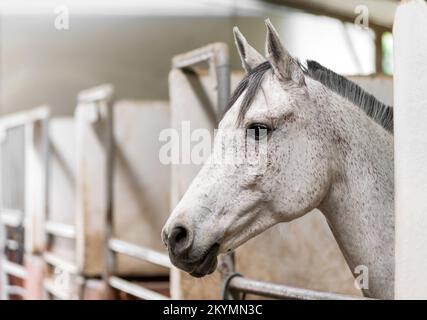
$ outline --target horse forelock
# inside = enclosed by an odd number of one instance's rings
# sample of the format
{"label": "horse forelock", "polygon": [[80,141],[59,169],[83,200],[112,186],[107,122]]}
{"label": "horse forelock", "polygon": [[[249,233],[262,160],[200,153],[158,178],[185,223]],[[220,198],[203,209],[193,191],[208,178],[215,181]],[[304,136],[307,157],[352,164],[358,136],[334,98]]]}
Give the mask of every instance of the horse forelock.
{"label": "horse forelock", "polygon": [[238,115],[237,122],[239,124],[242,122],[253,101],[261,86],[264,75],[267,71],[271,69],[271,65],[267,60],[253,69],[248,73],[245,76],[239,83],[230,98],[225,110],[224,114],[233,106],[241,95],[245,92],[245,95],[241,104]]}

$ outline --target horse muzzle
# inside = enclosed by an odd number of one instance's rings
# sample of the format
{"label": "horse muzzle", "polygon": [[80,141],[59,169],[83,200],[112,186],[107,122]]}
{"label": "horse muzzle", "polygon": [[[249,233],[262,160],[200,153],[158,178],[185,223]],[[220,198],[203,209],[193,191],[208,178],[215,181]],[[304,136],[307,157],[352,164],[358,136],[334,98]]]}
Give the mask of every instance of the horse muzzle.
{"label": "horse muzzle", "polygon": [[202,277],[212,273],[215,271],[217,264],[217,256],[219,251],[220,245],[219,243],[215,243],[201,253],[195,253],[201,250],[195,250],[194,245],[194,235],[189,229],[182,225],[179,225],[174,227],[168,236],[167,231],[163,231],[163,240],[167,246],[171,262],[177,267],[187,272],[194,277]]}

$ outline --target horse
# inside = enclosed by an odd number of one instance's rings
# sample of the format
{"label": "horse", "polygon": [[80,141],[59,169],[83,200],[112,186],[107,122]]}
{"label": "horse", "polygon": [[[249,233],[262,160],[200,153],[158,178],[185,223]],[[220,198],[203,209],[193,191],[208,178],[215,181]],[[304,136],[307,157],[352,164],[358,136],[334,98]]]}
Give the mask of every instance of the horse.
{"label": "horse", "polygon": [[[365,296],[391,300],[394,296],[394,195],[393,112],[391,107],[382,103],[351,81],[314,61],[308,61],[305,66],[292,56],[282,44],[277,32],[268,18],[265,22],[267,31],[264,57],[248,43],[236,26],[233,30],[236,46],[246,74],[233,93],[219,126],[212,153],[166,222],[161,234],[172,264],[196,277],[202,277],[216,270],[218,255],[232,251],[242,244],[276,224],[294,220],[317,208],[323,213],[354,276],[360,266],[366,267],[368,284],[362,288]],[[227,162],[209,161],[225,150],[235,149],[240,154],[251,157],[257,156],[262,146],[247,155],[245,144],[249,142],[257,144],[266,141],[265,161],[256,162],[250,161]],[[257,165],[263,168],[254,171]]]}

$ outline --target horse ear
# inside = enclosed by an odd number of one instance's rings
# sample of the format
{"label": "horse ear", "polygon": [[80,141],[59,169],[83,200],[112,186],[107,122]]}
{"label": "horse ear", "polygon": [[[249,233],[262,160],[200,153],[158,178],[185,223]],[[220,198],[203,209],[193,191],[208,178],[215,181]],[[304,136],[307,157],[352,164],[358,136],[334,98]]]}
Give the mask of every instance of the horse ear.
{"label": "horse ear", "polygon": [[266,49],[266,56],[270,63],[276,75],[280,80],[285,81],[292,81],[300,85],[305,85],[305,80],[304,75],[298,63],[289,53],[284,47],[281,42],[277,32],[268,18],[265,22],[267,28]]}
{"label": "horse ear", "polygon": [[237,49],[242,62],[242,65],[246,72],[249,72],[257,66],[262,63],[266,61],[264,57],[255,49],[248,43],[246,39],[242,34],[236,26],[233,29],[234,38]]}

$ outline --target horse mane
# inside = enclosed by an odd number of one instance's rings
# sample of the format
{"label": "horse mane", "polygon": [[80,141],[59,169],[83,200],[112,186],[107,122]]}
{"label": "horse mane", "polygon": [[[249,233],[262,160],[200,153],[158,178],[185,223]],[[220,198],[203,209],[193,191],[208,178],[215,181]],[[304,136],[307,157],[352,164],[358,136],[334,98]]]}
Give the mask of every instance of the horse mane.
{"label": "horse mane", "polygon": [[[344,77],[321,65],[317,61],[307,60],[307,67],[299,64],[305,75],[321,83],[326,87],[359,107],[372,119],[388,131],[393,133],[393,108],[381,102],[372,95],[364,90],[358,85],[352,81]],[[230,109],[241,95],[246,91],[245,96],[240,107],[238,118],[238,123],[242,122],[246,113],[249,109],[261,85],[265,73],[271,68],[271,64],[267,60],[250,71],[246,75],[239,83],[228,102],[225,112]]]}
{"label": "horse mane", "polygon": [[340,75],[312,60],[307,60],[307,69],[303,68],[304,73],[311,77],[313,79],[318,81],[330,89],[362,109],[367,115],[389,132],[393,133],[393,108],[381,102],[372,95],[364,90],[358,85],[352,81]]}

